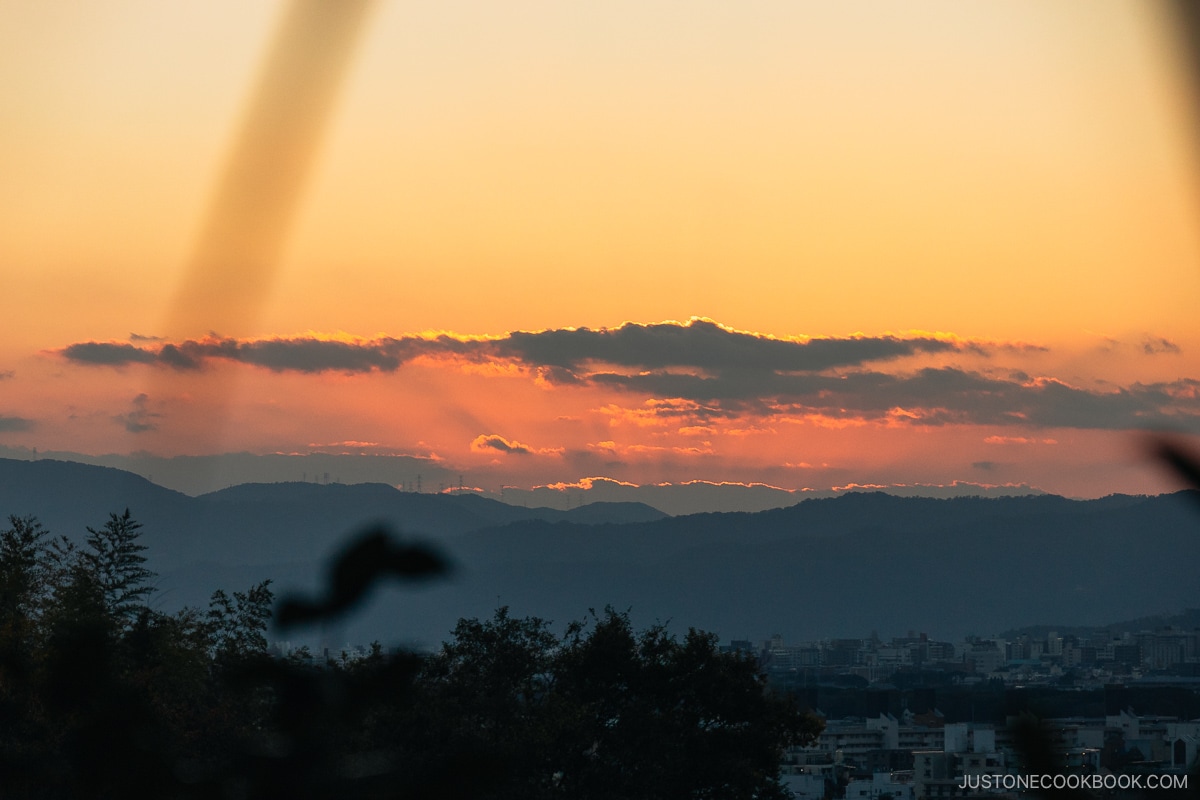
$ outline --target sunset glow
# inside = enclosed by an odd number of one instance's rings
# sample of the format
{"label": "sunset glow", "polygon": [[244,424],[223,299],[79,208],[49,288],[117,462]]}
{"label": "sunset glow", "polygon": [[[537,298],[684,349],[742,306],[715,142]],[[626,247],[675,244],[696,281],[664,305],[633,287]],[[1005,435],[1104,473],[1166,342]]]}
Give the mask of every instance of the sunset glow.
{"label": "sunset glow", "polygon": [[[1200,237],[1183,90],[1161,24],[1145,4],[1112,0],[1071,7],[1030,2],[671,3],[377,4],[363,26],[276,253],[260,300],[242,285],[194,299],[186,276],[205,251],[206,220],[283,11],[274,5],[219,2],[192,7],[112,0],[68,16],[33,1],[0,7],[0,265],[5,334],[0,343],[0,456],[50,451],[86,454],[347,453],[420,459],[480,490],[594,491],[592,482],[763,485],[797,493],[865,487],[1008,487],[1086,496],[1176,488],[1144,455],[1144,431],[1200,435]],[[228,261],[234,242],[203,257]]]}

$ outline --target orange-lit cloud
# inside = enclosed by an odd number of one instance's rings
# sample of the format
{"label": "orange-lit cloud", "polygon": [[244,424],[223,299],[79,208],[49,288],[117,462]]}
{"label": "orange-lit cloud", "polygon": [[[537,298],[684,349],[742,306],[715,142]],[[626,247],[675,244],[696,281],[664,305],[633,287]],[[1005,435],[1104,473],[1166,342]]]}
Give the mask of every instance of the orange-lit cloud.
{"label": "orange-lit cloud", "polygon": [[613,479],[605,477],[584,477],[572,482],[560,482],[530,487],[534,489],[548,489],[556,491],[563,491],[575,489],[580,490],[590,490],[599,485],[614,487],[637,488],[638,484]]}
{"label": "orange-lit cloud", "polygon": [[1010,436],[1002,436],[995,435],[986,437],[983,441],[989,444],[1018,444],[1022,445],[1031,444],[1040,444],[1053,445],[1058,443],[1057,440],[1050,438],[1041,438]]}
{"label": "orange-lit cloud", "polygon": [[619,443],[609,440],[587,444],[586,449],[601,453],[622,456],[633,456],[638,457],[653,456],[666,453],[694,456],[699,455],[710,455],[715,452],[710,442],[703,442],[697,446],[672,446],[650,445],[637,443],[631,444]]}
{"label": "orange-lit cloud", "polygon": [[796,491],[782,487],[776,486],[761,482],[752,481],[748,482],[744,481],[721,481],[699,480],[689,480],[674,484],[666,482],[655,484],[659,486],[669,486],[673,485],[688,486],[738,487],[745,488],[762,488],[790,493]]}
{"label": "orange-lit cloud", "polygon": [[723,435],[740,437],[760,435],[772,435],[777,433],[777,429],[770,427],[765,427],[752,426],[748,427],[738,427],[726,429],[722,431]]}
{"label": "orange-lit cloud", "polygon": [[684,426],[676,429],[675,434],[682,436],[713,436],[718,432],[714,427],[694,425],[692,426]]}
{"label": "orange-lit cloud", "polygon": [[307,447],[315,449],[349,448],[352,449],[368,449],[377,448],[381,445],[377,442],[369,442],[348,440],[348,441],[325,443],[309,443]]}

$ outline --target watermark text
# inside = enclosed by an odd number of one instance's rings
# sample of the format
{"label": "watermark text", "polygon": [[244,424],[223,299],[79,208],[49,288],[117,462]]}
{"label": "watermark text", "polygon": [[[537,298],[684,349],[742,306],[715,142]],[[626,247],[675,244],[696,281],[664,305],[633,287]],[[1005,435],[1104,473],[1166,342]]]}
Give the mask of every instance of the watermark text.
{"label": "watermark text", "polygon": [[1027,775],[988,773],[989,774],[963,775],[957,788],[979,791],[1041,791],[1055,789],[1098,790],[1125,790],[1188,789],[1188,775],[1164,774],[1032,774]]}

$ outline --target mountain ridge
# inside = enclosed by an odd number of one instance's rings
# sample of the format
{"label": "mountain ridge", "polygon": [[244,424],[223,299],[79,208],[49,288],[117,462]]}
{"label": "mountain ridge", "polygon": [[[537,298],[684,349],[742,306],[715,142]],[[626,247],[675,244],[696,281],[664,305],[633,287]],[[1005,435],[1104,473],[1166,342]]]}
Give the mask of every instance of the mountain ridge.
{"label": "mountain ridge", "polygon": [[370,522],[386,521],[406,540],[421,539],[443,550],[456,567],[451,580],[436,585],[386,588],[336,630],[349,639],[440,641],[460,616],[489,616],[498,605],[564,623],[598,607],[631,608],[640,619],[711,630],[727,638],[760,638],[778,632],[793,640],[921,629],[942,637],[999,631],[1058,619],[1065,624],[1095,625],[1200,606],[1200,590],[1191,568],[1200,558],[1200,517],[1194,511],[1194,493],[1074,500],[1053,496],[939,499],[859,492],[758,512],[719,512],[670,517],[641,505],[583,506],[570,510],[526,509],[471,495],[406,493],[384,484],[244,484],[192,498],[112,468],[0,459],[0,514],[37,515],[53,533],[77,536],[128,506],[143,527],[150,567],[160,574],[158,606],[204,605],[213,589],[239,590],[269,577],[281,591],[311,591],[321,579],[324,563],[348,536]]}

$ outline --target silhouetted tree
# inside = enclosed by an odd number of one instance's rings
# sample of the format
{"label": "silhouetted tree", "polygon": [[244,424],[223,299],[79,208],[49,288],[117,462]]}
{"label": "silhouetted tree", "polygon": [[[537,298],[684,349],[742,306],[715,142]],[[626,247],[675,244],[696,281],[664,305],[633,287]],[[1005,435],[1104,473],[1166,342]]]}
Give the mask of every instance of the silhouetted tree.
{"label": "silhouetted tree", "polygon": [[414,705],[389,721],[390,730],[400,732],[400,748],[413,760],[411,774],[424,774],[430,783],[453,775],[453,789],[467,796],[486,798],[782,798],[788,795],[778,782],[782,749],[789,744],[811,741],[821,730],[820,720],[799,710],[790,697],[769,691],[753,659],[719,652],[715,637],[692,630],[680,641],[659,625],[636,634],[627,615],[609,609],[591,624],[573,623],[561,638],[552,634],[546,622],[536,618],[514,619],[501,607],[490,621],[460,620],[450,641],[427,662],[416,684]]}
{"label": "silhouetted tree", "polygon": [[799,711],[791,696],[770,692],[753,658],[719,651],[716,636],[692,629],[679,641],[659,625],[636,634],[627,615],[608,608],[589,631],[584,625],[572,625],[555,657],[555,692],[578,720],[571,726],[579,738],[559,750],[561,783],[567,797],[664,797],[781,798],[789,795],[779,784],[779,765],[785,745],[813,741],[823,727],[817,717]]}
{"label": "silhouetted tree", "polygon": [[62,539],[54,540],[34,518],[10,518],[9,528],[0,531],[0,776],[0,796],[49,798],[217,796],[217,782],[232,775],[246,732],[261,728],[270,698],[260,690],[254,704],[221,677],[241,661],[263,653],[272,597],[267,582],[230,596],[218,592],[215,615],[187,608],[172,617],[144,605],[153,573],[145,568],[138,524],[127,509],[98,530],[89,528],[85,545],[77,548]]}
{"label": "silhouetted tree", "polygon": [[121,516],[113,512],[104,527],[98,531],[89,527],[83,559],[95,577],[104,599],[105,609],[109,615],[123,625],[129,624],[137,613],[145,597],[154,590],[147,582],[157,576],[143,566],[146,559],[142,554],[147,548],[138,541],[141,524],[135,521],[127,508]]}
{"label": "silhouetted tree", "polygon": [[35,518],[11,516],[9,528],[0,532],[0,647],[13,656],[31,651],[36,633],[36,627],[45,610],[50,595],[55,571],[51,553],[46,544],[48,533]]}
{"label": "silhouetted tree", "polygon": [[232,597],[222,589],[216,590],[211,597],[207,614],[207,631],[210,653],[215,660],[225,662],[263,653],[267,648],[266,631],[272,614],[271,607],[275,595],[269,588],[272,581],[268,579],[243,592],[234,592]]}

